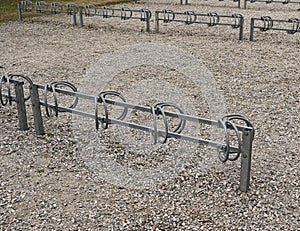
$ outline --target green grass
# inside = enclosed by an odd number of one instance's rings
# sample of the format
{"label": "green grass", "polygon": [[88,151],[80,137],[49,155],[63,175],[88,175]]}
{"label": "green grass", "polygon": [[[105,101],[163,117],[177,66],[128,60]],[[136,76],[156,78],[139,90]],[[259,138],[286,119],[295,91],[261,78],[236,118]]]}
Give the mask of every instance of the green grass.
{"label": "green grass", "polygon": [[[0,23],[2,22],[13,21],[18,20],[18,15],[17,4],[18,0],[0,0]],[[130,2],[130,0],[72,0],[51,0],[53,1],[45,0],[44,1],[49,3],[53,2],[68,3],[72,3],[78,5],[78,6],[83,5],[89,4],[100,5],[111,5],[116,4],[122,2]],[[38,14],[30,13],[26,13],[26,18],[27,16],[29,17],[33,15],[37,15]]]}

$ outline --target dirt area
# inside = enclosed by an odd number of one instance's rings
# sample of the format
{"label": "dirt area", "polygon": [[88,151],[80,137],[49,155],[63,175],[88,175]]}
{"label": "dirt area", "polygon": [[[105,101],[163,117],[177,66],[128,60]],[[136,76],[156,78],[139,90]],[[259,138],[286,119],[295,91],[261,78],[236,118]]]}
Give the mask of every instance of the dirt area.
{"label": "dirt area", "polygon": [[[15,105],[0,107],[0,227],[4,230],[205,230],[297,230],[300,226],[299,194],[300,100],[300,40],[299,33],[292,35],[278,31],[261,32],[256,29],[253,42],[249,41],[250,18],[268,15],[275,19],[299,18],[299,12],[294,5],[268,4],[251,4],[249,9],[238,9],[233,1],[221,2],[211,0],[200,3],[191,1],[191,5],[183,6],[165,1],[140,3],[125,6],[136,9],[148,8],[152,11],[166,9],[183,12],[189,10],[201,13],[215,12],[228,15],[239,13],[245,16],[244,40],[238,41],[238,31],[228,27],[208,27],[204,25],[188,25],[176,23],[160,23],[160,33],[154,33],[154,20],[151,18],[151,33],[145,33],[145,23],[135,20],[84,18],[85,27],[73,26],[69,16],[57,15],[25,19],[23,23],[13,22],[0,24],[0,66],[4,66],[7,72],[27,74],[35,83],[46,84],[60,79],[74,83],[82,93],[94,94],[104,89],[114,89],[120,91],[129,102],[146,105],[167,100],[178,104],[191,115],[215,119],[222,114],[243,114],[253,123],[256,132],[254,140],[250,191],[246,193],[239,192],[239,161],[222,163],[216,159],[213,163],[204,160],[208,154],[217,155],[204,147],[186,143],[173,145],[171,140],[165,150],[163,144],[153,149],[149,135],[138,134],[114,127],[95,133],[93,119],[85,122],[91,126],[80,129],[75,125],[82,120],[67,113],[60,113],[58,117],[47,118],[43,108],[43,113],[46,135],[37,137],[34,132],[33,120],[29,102],[27,102],[30,130],[23,132],[18,129],[17,111]],[[173,173],[166,179],[158,180],[155,184],[141,188],[133,183],[124,185],[122,172],[112,170],[106,175],[89,154],[91,145],[83,143],[83,139],[88,138],[94,134],[101,138],[98,153],[141,174],[147,168],[152,168],[182,155],[188,160],[178,162]],[[196,60],[200,68],[194,70],[195,76],[209,76],[208,85],[182,71]],[[207,96],[204,88],[209,85],[214,87],[220,101],[216,102]],[[119,146],[131,142],[144,144],[126,151]],[[218,106],[216,114],[211,111],[211,106],[214,102]],[[166,56],[170,56],[170,62],[165,62]]]}

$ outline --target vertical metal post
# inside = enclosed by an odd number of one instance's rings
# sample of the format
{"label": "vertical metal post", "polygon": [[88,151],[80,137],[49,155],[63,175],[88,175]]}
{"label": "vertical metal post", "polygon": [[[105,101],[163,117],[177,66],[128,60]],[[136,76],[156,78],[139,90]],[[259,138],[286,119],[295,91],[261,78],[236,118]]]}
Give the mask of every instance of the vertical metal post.
{"label": "vertical metal post", "polygon": [[243,29],[244,21],[244,17],[240,17],[239,22],[240,27],[239,30],[239,40],[242,40],[243,38]]}
{"label": "vertical metal post", "polygon": [[36,135],[43,135],[44,133],[43,123],[41,111],[39,96],[38,90],[37,86],[33,84],[30,88],[30,92],[31,98],[32,108],[34,119],[34,123]]}
{"label": "vertical metal post", "polygon": [[183,3],[183,0],[180,0],[180,5],[184,4]]}
{"label": "vertical metal post", "polygon": [[186,0],[185,3],[185,5],[188,5],[188,0]]}
{"label": "vertical metal post", "polygon": [[17,3],[18,11],[19,22],[22,22],[22,13],[21,2],[19,2]]}
{"label": "vertical metal post", "polygon": [[146,31],[149,32],[150,32],[150,15],[149,11],[144,12],[146,13]]}
{"label": "vertical metal post", "polygon": [[80,27],[83,27],[83,16],[82,7],[80,7],[79,10],[79,17],[80,23]]}
{"label": "vertical metal post", "polygon": [[76,16],[77,15],[76,8],[75,6],[72,6],[72,10],[73,24],[75,27],[77,25]]}
{"label": "vertical metal post", "polygon": [[23,131],[28,130],[27,117],[26,113],[26,109],[24,95],[24,91],[23,87],[24,83],[22,82],[16,81],[14,84],[15,91],[16,97],[16,101],[18,113],[19,127],[21,131]]}
{"label": "vertical metal post", "polygon": [[244,0],[244,9],[246,9],[247,5],[247,0]]}
{"label": "vertical metal post", "polygon": [[253,129],[251,130],[247,130],[243,131],[242,140],[242,144],[241,163],[240,184],[240,190],[244,192],[247,192],[249,188],[250,182],[251,161],[252,149],[252,144],[254,135],[254,131]]}
{"label": "vertical metal post", "polygon": [[250,41],[253,41],[254,27],[254,23],[255,19],[253,18],[251,18],[250,31]]}
{"label": "vertical metal post", "polygon": [[156,11],[155,14],[155,30],[158,34],[159,30],[159,12]]}
{"label": "vertical metal post", "polygon": [[238,0],[238,8],[241,8],[241,0]]}

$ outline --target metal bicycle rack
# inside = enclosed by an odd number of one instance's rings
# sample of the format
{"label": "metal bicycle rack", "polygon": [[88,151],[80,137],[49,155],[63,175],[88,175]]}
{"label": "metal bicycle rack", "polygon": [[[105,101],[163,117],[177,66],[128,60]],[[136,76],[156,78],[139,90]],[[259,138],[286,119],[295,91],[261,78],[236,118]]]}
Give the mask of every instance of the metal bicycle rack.
{"label": "metal bicycle rack", "polygon": [[[287,20],[275,20],[273,19],[269,16],[263,16],[260,18],[251,18],[250,37],[250,41],[253,41],[254,33],[254,29],[260,29],[260,31],[265,32],[270,30],[279,31],[284,31],[288,33],[289,34],[294,34],[298,32],[300,32],[300,20],[297,18],[291,18]],[[288,24],[292,27],[290,28],[274,27],[274,22],[278,24],[283,24],[281,23]],[[260,25],[255,25],[255,22],[260,22]]]}
{"label": "metal bicycle rack", "polygon": [[125,7],[119,8],[106,7],[105,5],[104,7],[92,5],[91,4],[83,7],[79,7],[80,26],[83,26],[83,16],[90,17],[94,17],[96,16],[106,18],[119,18],[122,20],[136,19],[146,23],[146,31],[150,33],[150,20],[152,15],[150,10],[146,9],[145,9],[136,10]]}
{"label": "metal bicycle rack", "polygon": [[[47,117],[53,114],[57,116],[62,112],[73,113],[85,117],[92,118],[95,122],[95,129],[98,130],[101,124],[102,129],[107,129],[114,124],[148,132],[151,134],[153,144],[160,143],[165,143],[171,138],[180,139],[215,148],[221,162],[235,161],[241,158],[241,162],[240,183],[239,187],[241,191],[247,192],[249,188],[250,180],[252,145],[254,137],[254,129],[251,123],[244,117],[240,115],[228,115],[223,117],[218,120],[212,120],[189,115],[184,113],[179,107],[172,103],[161,102],[150,106],[142,106],[126,102],[125,97],[118,92],[112,91],[105,91],[101,92],[97,95],[90,95],[78,92],[74,85],[65,81],[57,81],[46,85],[34,84],[29,78],[24,75],[11,75],[2,76],[0,80],[0,99],[2,106],[14,100],[17,104],[19,121],[23,120],[19,127],[24,130],[22,126],[27,122],[25,100],[31,99],[35,130],[37,135],[44,135],[44,131],[41,107],[45,108]],[[185,130],[186,123],[190,123],[203,124],[218,128],[224,135],[224,142],[220,142],[182,134]],[[127,115],[129,110],[136,110],[151,114],[151,126],[125,121]],[[80,99],[88,100],[94,108],[94,113],[77,110],[76,107]],[[24,97],[23,82],[19,80],[12,80],[16,76],[21,77],[30,83],[30,96]],[[58,103],[58,97],[61,95],[73,97],[73,102],[68,106],[63,106]],[[122,111],[117,118],[111,118],[108,105],[115,107],[121,107]],[[15,82],[16,98],[9,93],[5,94],[2,90],[3,83],[6,83],[6,91],[10,92],[10,83]],[[171,118],[179,120],[178,125],[174,128],[168,124]],[[163,129],[158,128],[158,120],[163,120]],[[52,94],[54,102],[49,104],[48,95]],[[99,115],[98,106],[103,108],[103,115]],[[119,99],[117,100],[113,99],[112,96]]]}
{"label": "metal bicycle rack", "polygon": [[22,13],[25,12],[47,13],[56,14],[66,14],[71,16],[72,17],[73,25],[76,25],[77,23],[76,19],[77,9],[76,5],[72,4],[63,4],[56,2],[52,3],[48,3],[41,1],[34,2],[30,1],[24,1],[26,0],[17,3],[19,19],[20,23],[23,19],[23,17]]}
{"label": "metal bicycle rack", "polygon": [[247,2],[252,3],[259,3],[274,4],[272,3],[276,4],[277,3],[285,5],[290,4],[296,4],[300,5],[300,1],[286,0],[244,0],[244,8],[245,10],[247,6]]}
{"label": "metal bicycle rack", "polygon": [[[241,0],[230,0],[233,2],[238,4],[238,8],[242,7],[241,6]],[[183,5],[183,4],[188,5],[189,4],[188,0],[183,1],[185,0],[180,0],[180,4]],[[222,2],[226,1],[224,0],[218,0],[216,1]]]}
{"label": "metal bicycle rack", "polygon": [[[155,14],[155,28],[156,32],[159,32],[159,21],[163,21],[165,23],[175,22],[184,23],[188,25],[195,24],[204,24],[210,26],[208,27],[219,26],[229,26],[233,28],[234,29],[239,29],[239,40],[242,40],[243,36],[243,30],[244,18],[241,14],[223,15],[219,15],[216,13],[209,13],[205,14],[201,13],[196,13],[192,11],[180,12],[175,12],[171,10],[164,10],[160,11],[156,11]],[[221,22],[221,19],[228,19],[232,21],[230,22]],[[202,20],[200,19],[198,18],[202,18]]]}

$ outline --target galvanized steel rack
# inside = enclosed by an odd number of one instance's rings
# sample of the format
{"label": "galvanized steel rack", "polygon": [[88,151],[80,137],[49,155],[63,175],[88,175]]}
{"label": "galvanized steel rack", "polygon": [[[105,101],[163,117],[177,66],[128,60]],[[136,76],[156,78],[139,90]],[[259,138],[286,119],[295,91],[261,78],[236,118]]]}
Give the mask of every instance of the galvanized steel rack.
{"label": "galvanized steel rack", "polygon": [[[241,6],[241,0],[229,0],[231,1],[238,4],[238,8],[242,7]],[[187,5],[191,3],[188,2],[188,0],[183,1],[185,0],[180,0],[180,4],[183,5],[183,4]],[[222,2],[226,1],[224,0],[218,0],[216,1]]]}
{"label": "galvanized steel rack", "polygon": [[[201,13],[196,13],[192,11],[177,12],[170,10],[164,10],[160,11],[155,11],[155,28],[156,32],[159,32],[159,21],[166,23],[175,22],[184,23],[188,25],[195,24],[202,24],[210,26],[208,27],[221,26],[229,26],[235,29],[239,29],[239,40],[242,40],[243,36],[243,31],[244,17],[240,14],[235,13],[231,15],[220,15],[214,12],[206,13],[207,14]],[[226,19],[226,21],[221,22],[221,19]]]}
{"label": "galvanized steel rack", "polygon": [[146,31],[150,33],[150,20],[152,15],[150,10],[146,9],[144,9],[136,10],[125,7],[120,8],[116,8],[104,6],[102,7],[89,4],[89,5],[79,7],[80,26],[83,26],[83,16],[90,17],[94,17],[96,16],[106,18],[119,18],[122,20],[136,19],[146,23]]}
{"label": "galvanized steel rack", "polygon": [[247,7],[247,2],[252,3],[259,3],[274,4],[272,3],[276,4],[277,3],[285,5],[290,4],[300,5],[300,1],[286,0],[244,0],[244,9],[248,8]]}
{"label": "galvanized steel rack", "polygon": [[[34,84],[27,76],[18,74],[9,74],[1,77],[0,82],[0,105],[4,106],[16,100],[21,130],[28,130],[25,101],[31,99],[36,134],[43,135],[44,131],[41,107],[45,107],[47,116],[56,115],[63,112],[71,113],[86,117],[91,118],[95,121],[95,129],[98,130],[100,126],[105,129],[114,124],[144,131],[150,133],[152,138],[152,143],[166,143],[170,138],[181,139],[199,144],[211,146],[217,150],[220,161],[224,162],[229,161],[235,161],[241,158],[240,186],[240,191],[247,192],[249,188],[250,180],[252,145],[254,137],[254,129],[251,123],[244,117],[240,115],[228,115],[223,117],[217,121],[198,117],[185,114],[179,107],[172,103],[161,102],[150,106],[144,106],[128,103],[120,93],[113,91],[107,91],[101,92],[97,95],[90,95],[78,92],[76,87],[71,83],[64,81],[57,81],[46,85]],[[221,129],[224,135],[224,142],[220,142],[182,134],[187,122],[207,125]],[[148,126],[141,124],[125,121],[124,119],[131,109],[148,113],[151,115],[152,126]],[[77,103],[82,99],[88,100],[94,107],[94,113],[84,111],[76,109]],[[58,99],[59,95],[69,96],[73,97],[73,102],[68,106],[63,106],[58,103]],[[115,118],[111,118],[108,105],[122,108],[122,113]],[[30,95],[25,98],[23,88],[25,80],[29,83]],[[171,128],[168,123],[170,118],[180,120],[175,128]],[[163,119],[164,129],[158,128],[158,120]],[[15,83],[15,97],[11,93],[11,83]],[[48,99],[49,93],[52,94],[54,102],[49,103]],[[102,109],[103,115],[98,112],[99,105]],[[109,97],[111,96],[118,98],[118,100]],[[19,80],[14,80],[17,76]],[[168,109],[165,108],[172,108],[173,110]],[[236,142],[232,142],[234,138]],[[6,90],[6,93],[2,90]]]}
{"label": "galvanized steel rack", "polygon": [[73,25],[77,25],[76,16],[77,12],[77,8],[76,5],[72,4],[64,4],[56,2],[52,3],[48,3],[41,1],[34,2],[30,1],[24,1],[26,0],[17,3],[18,10],[19,20],[20,21],[22,21],[23,17],[22,13],[25,12],[47,13],[56,14],[66,14],[71,16],[72,17]]}
{"label": "galvanized steel rack", "polygon": [[[258,29],[263,32],[270,31],[268,30],[280,31],[284,31],[288,33],[289,34],[294,34],[298,32],[300,32],[300,20],[297,18],[291,18],[287,20],[283,20],[273,19],[269,16],[263,16],[260,18],[251,18],[250,33],[250,41],[253,41],[254,33],[254,29]],[[274,22],[277,23],[277,27],[274,26]],[[280,27],[283,23],[286,27]],[[260,23],[259,24],[258,26],[256,22]],[[288,25],[291,28],[287,28]]]}

